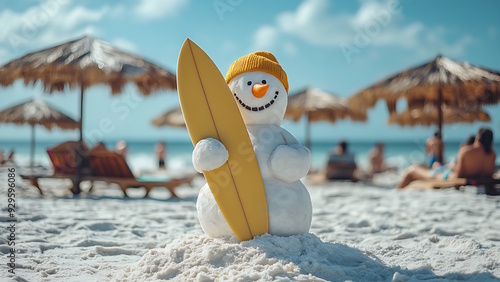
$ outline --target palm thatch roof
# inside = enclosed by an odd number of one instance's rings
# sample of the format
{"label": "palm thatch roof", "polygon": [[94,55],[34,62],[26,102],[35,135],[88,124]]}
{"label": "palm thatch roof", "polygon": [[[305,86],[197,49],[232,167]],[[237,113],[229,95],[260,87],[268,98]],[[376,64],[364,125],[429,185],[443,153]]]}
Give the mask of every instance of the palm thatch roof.
{"label": "palm thatch roof", "polygon": [[62,129],[76,129],[79,127],[79,123],[70,117],[62,113],[56,109],[50,106],[41,100],[35,99],[5,109],[0,112],[0,123],[12,123],[20,125],[24,124],[28,124],[32,126],[37,125],[41,125],[50,130],[54,127],[58,127]]}
{"label": "palm thatch roof", "polygon": [[297,121],[304,115],[308,116],[309,121],[319,121],[323,120],[327,121],[334,122],[338,119],[349,118],[358,121],[366,121],[366,113],[358,112],[349,107],[347,99],[341,98],[317,88],[306,88],[302,90],[290,95],[286,112],[284,117]]}
{"label": "palm thatch roof", "polygon": [[152,122],[153,124],[154,125],[158,127],[165,126],[186,127],[185,121],[180,107],[177,107],[166,112],[154,118]]}
{"label": "palm thatch roof", "polygon": [[423,100],[427,103],[439,103],[439,97],[441,94],[443,103],[467,100],[472,101],[478,105],[499,103],[500,99],[500,73],[492,70],[472,65],[466,62],[455,61],[440,55],[438,55],[435,59],[422,65],[406,70],[383,80],[361,91],[353,96],[350,100],[351,105],[361,109],[366,109],[374,106],[379,99],[383,99],[387,101],[390,111],[394,110],[393,106],[399,98],[405,98],[409,101],[413,99]]}
{"label": "palm thatch roof", "polygon": [[[400,113],[395,113],[391,114],[388,120],[388,124],[397,124],[401,126],[408,126],[423,125],[428,126],[436,124],[438,119],[438,108],[430,103],[422,107],[418,107],[410,108]],[[446,105],[442,105],[443,122],[444,124],[459,123],[471,123],[476,121],[487,122],[491,121],[490,116],[480,106],[469,108],[459,108]]]}
{"label": "palm thatch roof", "polygon": [[110,86],[113,94],[120,93],[125,84],[131,82],[135,84],[140,92],[145,95],[160,89],[176,89],[176,79],[174,74],[140,57],[120,50],[112,46],[107,42],[93,37],[85,36],[85,37],[46,49],[28,54],[22,57],[9,62],[0,68],[0,85],[5,87],[11,85],[16,79],[23,79],[25,84],[35,84],[38,80],[42,83],[45,91],[51,93],[55,91],[63,91],[67,85],[71,88],[78,87],[88,88],[96,84],[106,84]]}

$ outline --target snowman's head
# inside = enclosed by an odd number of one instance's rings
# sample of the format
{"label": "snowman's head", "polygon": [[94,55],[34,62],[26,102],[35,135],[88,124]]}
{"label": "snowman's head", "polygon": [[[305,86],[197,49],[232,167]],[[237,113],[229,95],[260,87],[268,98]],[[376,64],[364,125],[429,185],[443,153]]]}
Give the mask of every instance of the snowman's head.
{"label": "snowman's head", "polygon": [[232,64],[226,76],[226,80],[241,113],[245,124],[273,124],[280,125],[283,119],[286,109],[288,98],[288,83],[286,74],[278,63],[275,57],[269,52],[261,51],[249,54],[238,59]]}
{"label": "snowman's head", "polygon": [[245,124],[275,124],[280,125],[284,117],[288,99],[286,91],[282,83],[275,76],[262,72],[249,72],[235,76],[229,83],[229,87],[236,101]]}

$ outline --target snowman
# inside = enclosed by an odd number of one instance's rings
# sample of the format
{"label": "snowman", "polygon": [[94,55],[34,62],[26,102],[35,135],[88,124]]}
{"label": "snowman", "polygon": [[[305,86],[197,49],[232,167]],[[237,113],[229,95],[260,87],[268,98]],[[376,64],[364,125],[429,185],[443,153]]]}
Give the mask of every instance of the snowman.
{"label": "snowman", "polygon": [[[307,190],[300,180],[307,174],[310,164],[310,151],[299,143],[290,133],[280,126],[286,110],[288,98],[288,86],[287,75],[272,53],[259,51],[244,56],[236,60],[230,67],[226,75],[226,80],[235,100],[247,129],[259,166],[266,194],[269,216],[269,233],[274,235],[285,236],[307,233],[310,227],[312,215],[312,206],[309,194]],[[219,237],[233,235],[232,231],[223,216],[207,183],[200,190],[196,205],[199,219],[202,228],[206,234],[212,237]],[[199,172],[209,171],[219,168],[228,160],[228,152],[222,143],[212,138],[207,138],[199,141],[195,146],[192,158],[195,169]]]}

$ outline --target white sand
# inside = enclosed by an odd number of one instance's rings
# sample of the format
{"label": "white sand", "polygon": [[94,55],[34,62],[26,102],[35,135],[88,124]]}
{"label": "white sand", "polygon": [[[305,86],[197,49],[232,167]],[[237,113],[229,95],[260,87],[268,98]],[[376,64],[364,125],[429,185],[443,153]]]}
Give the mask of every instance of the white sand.
{"label": "white sand", "polygon": [[[38,196],[35,188],[19,188],[17,193],[19,221],[16,232],[17,261],[16,276],[9,276],[5,265],[9,248],[6,244],[7,230],[1,229],[1,281],[11,278],[18,281],[151,281],[164,279],[209,281],[218,279],[222,280],[333,281],[415,281],[419,280],[442,281],[500,281],[500,198],[477,194],[472,186],[469,191],[401,191],[362,184],[339,183],[309,187],[314,211],[311,233],[292,237],[263,236],[248,242],[239,243],[233,239],[211,239],[203,234],[197,219],[195,204],[197,192],[204,180],[198,179],[193,187],[182,187],[179,191],[182,200],[170,200],[167,192],[161,189],[154,190],[151,195],[154,199],[123,199],[118,188],[98,186],[94,195],[72,198],[60,187],[70,183],[47,179],[42,184],[48,194],[44,197]],[[6,172],[0,168],[1,220],[6,221]],[[145,192],[132,190],[130,195],[138,197]],[[392,184],[389,180],[381,179],[378,183]]]}

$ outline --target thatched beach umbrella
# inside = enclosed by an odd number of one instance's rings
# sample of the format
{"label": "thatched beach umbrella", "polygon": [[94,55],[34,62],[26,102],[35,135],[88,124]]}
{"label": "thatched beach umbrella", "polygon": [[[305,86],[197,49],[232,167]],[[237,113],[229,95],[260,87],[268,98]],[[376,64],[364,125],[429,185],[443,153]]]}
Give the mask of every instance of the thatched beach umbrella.
{"label": "thatched beach umbrella", "polygon": [[20,125],[25,124],[31,125],[32,131],[31,135],[30,164],[31,170],[33,167],[35,148],[35,126],[40,125],[50,130],[55,127],[63,129],[76,129],[79,127],[79,123],[73,119],[47,104],[43,100],[34,99],[5,109],[0,112],[0,123],[12,123]]}
{"label": "thatched beach umbrella", "polygon": [[[438,110],[436,106],[431,104],[428,104],[421,108],[408,109],[400,113],[395,113],[391,114],[388,120],[388,124],[397,124],[401,126],[409,126],[422,125],[426,126],[435,125],[438,118]],[[480,107],[476,107],[475,109],[463,109],[442,105],[443,124],[462,123],[472,123],[476,121],[487,122],[491,121],[490,115]]]}
{"label": "thatched beach umbrella", "polygon": [[438,55],[434,60],[419,66],[400,72],[369,87],[354,95],[350,100],[350,104],[357,108],[365,110],[375,105],[379,99],[385,100],[391,114],[395,111],[397,101],[401,98],[406,98],[409,104],[413,103],[437,105],[438,112],[436,121],[440,139],[442,134],[443,114],[440,105],[447,104],[453,107],[457,105],[462,108],[488,104],[494,104],[500,102],[500,76],[499,72],[457,61]]}
{"label": "thatched beach umbrella", "polygon": [[[22,57],[9,62],[0,68],[0,86],[8,86],[18,79],[23,79],[26,84],[34,84],[39,81],[42,83],[45,91],[51,93],[55,91],[62,91],[66,88],[80,88],[80,115],[79,126],[80,132],[79,139],[81,144],[83,137],[83,106],[85,89],[97,84],[105,84],[110,86],[112,94],[118,94],[128,82],[134,83],[143,95],[147,95],[157,90],[164,89],[176,89],[176,79],[174,74],[138,56],[125,52],[114,47],[107,42],[93,37],[85,37],[46,49],[28,54]],[[75,193],[79,193],[79,181],[77,181]]]}
{"label": "thatched beach umbrella", "polygon": [[176,90],[176,79],[174,74],[138,56],[125,52],[114,47],[107,42],[93,37],[85,36],[85,37],[46,49],[28,54],[20,58],[11,61],[0,67],[0,85],[5,87],[11,85],[16,79],[23,79],[26,84],[35,84],[37,80],[41,82],[46,92],[62,91],[66,88],[80,88],[80,140],[82,140],[83,101],[85,89],[97,84],[105,84],[110,86],[112,94],[119,94],[125,85],[130,82],[134,83],[143,95],[147,95],[157,90],[164,89]]}
{"label": "thatched beach umbrella", "polygon": [[181,127],[185,128],[186,127],[183,115],[180,107],[176,107],[160,115],[159,115],[152,120],[153,125],[158,126],[156,127],[167,126]]}
{"label": "thatched beach umbrella", "polygon": [[366,114],[355,111],[349,107],[346,99],[341,98],[317,88],[307,88],[290,95],[289,97],[287,109],[284,117],[290,119],[297,121],[304,115],[307,119],[306,128],[306,147],[311,148],[310,133],[310,123],[317,121],[328,121],[333,123],[338,119],[350,118],[351,120],[362,121],[366,121]]}

